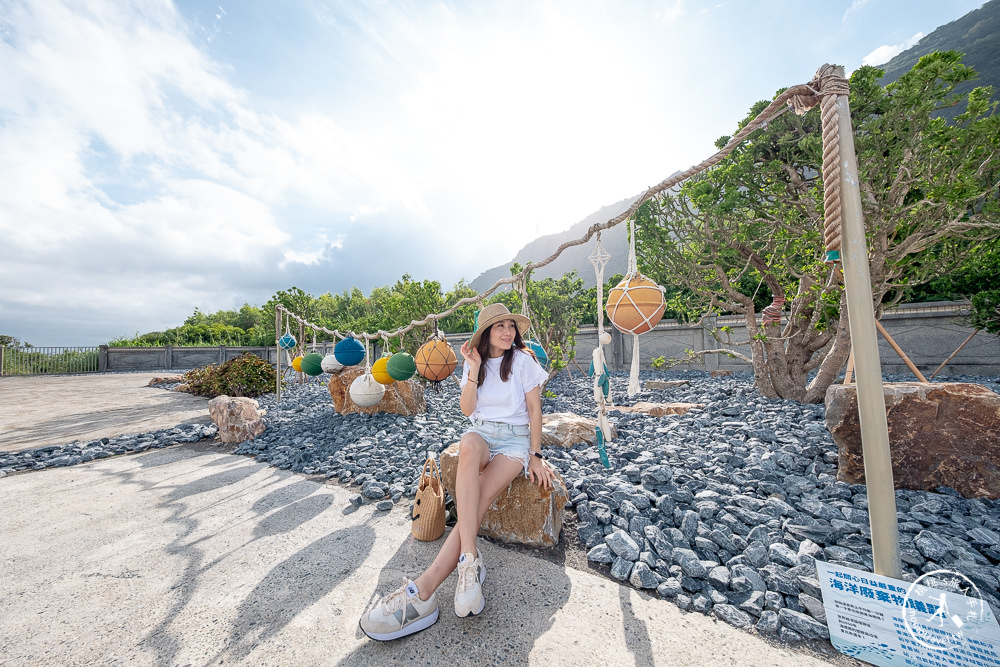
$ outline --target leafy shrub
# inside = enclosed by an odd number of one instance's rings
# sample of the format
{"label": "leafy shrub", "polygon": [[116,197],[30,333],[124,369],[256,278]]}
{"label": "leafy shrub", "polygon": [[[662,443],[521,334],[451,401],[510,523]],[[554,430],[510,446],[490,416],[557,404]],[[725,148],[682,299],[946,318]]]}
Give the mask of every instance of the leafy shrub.
{"label": "leafy shrub", "polygon": [[982,291],[971,298],[972,305],[970,319],[972,326],[976,329],[983,329],[992,334],[1000,334],[1000,290]]}
{"label": "leafy shrub", "polygon": [[190,392],[197,395],[212,397],[223,395],[238,397],[255,397],[274,391],[276,386],[277,373],[270,363],[253,354],[246,353],[220,365],[213,364],[187,372],[184,377],[190,388]]}

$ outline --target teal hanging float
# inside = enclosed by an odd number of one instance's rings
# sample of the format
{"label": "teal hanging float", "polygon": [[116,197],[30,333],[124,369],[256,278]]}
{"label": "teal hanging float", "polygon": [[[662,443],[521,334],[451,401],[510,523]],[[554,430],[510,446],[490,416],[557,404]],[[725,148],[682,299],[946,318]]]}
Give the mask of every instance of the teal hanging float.
{"label": "teal hanging float", "polygon": [[537,361],[543,368],[547,369],[549,361],[547,353],[541,344],[535,340],[529,340],[525,343],[535,356]]}
{"label": "teal hanging float", "polygon": [[365,346],[359,341],[352,337],[348,337],[336,343],[334,351],[337,360],[344,366],[353,366],[358,364],[365,359]]}

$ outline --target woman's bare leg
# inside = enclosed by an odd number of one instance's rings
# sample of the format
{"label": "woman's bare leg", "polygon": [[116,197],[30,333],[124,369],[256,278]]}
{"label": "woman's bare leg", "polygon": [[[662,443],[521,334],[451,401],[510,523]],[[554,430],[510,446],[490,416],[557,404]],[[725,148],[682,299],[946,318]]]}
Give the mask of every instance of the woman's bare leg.
{"label": "woman's bare leg", "polygon": [[[427,599],[455,569],[462,553],[476,553],[475,538],[487,510],[496,498],[524,468],[522,463],[505,456],[497,456],[492,461],[488,461],[488,446],[477,434],[465,434],[460,446],[459,471],[456,476],[456,503],[458,507],[458,525],[451,531],[431,565],[415,581],[422,599]],[[476,443],[477,439],[482,446],[487,464],[480,469],[475,469],[477,445],[472,443],[468,448],[466,468],[463,469],[462,454],[466,442]],[[471,532],[471,539],[465,534]]]}

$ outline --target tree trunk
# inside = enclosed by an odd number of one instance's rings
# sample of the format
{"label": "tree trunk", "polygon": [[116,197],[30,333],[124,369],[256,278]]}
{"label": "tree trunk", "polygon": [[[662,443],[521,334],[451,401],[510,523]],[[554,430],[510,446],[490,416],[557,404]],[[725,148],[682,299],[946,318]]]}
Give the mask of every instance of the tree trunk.
{"label": "tree trunk", "polygon": [[829,387],[838,376],[841,369],[849,356],[851,346],[849,324],[845,299],[842,296],[839,323],[832,345],[826,354],[814,378],[807,387],[803,401],[807,403],[819,403],[825,400],[826,393]]}

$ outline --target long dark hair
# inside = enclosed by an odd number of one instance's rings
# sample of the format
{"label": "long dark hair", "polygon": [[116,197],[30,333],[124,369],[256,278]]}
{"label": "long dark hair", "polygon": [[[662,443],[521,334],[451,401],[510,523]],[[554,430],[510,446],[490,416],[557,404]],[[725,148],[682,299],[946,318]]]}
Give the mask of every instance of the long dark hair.
{"label": "long dark hair", "polygon": [[[513,344],[510,348],[504,351],[500,367],[500,377],[503,382],[508,381],[512,370],[514,355],[516,350],[523,350],[531,355],[532,353],[525,343],[517,326],[515,326],[515,334]],[[482,385],[486,376],[486,361],[489,357],[489,334],[495,323],[483,331],[476,346],[482,360],[476,381],[477,387]]]}

